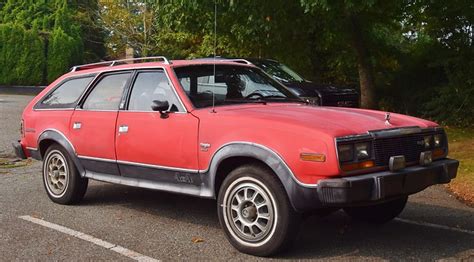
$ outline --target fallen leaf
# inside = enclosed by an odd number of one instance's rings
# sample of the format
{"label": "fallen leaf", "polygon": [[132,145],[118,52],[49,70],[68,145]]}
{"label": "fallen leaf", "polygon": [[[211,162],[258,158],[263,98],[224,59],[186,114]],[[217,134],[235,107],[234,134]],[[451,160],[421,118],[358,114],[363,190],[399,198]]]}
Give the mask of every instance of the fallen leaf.
{"label": "fallen leaf", "polygon": [[193,237],[192,240],[193,243],[197,243],[204,242],[204,239],[203,239],[199,237]]}

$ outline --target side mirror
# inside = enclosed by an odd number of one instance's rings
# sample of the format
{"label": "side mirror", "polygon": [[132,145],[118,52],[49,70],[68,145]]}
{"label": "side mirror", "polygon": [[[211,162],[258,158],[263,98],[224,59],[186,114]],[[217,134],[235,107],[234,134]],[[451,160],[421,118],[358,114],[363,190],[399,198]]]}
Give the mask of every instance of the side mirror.
{"label": "side mirror", "polygon": [[161,118],[168,118],[168,115],[167,110],[169,109],[169,105],[168,101],[153,100],[151,107],[153,111],[156,111],[160,112]]}

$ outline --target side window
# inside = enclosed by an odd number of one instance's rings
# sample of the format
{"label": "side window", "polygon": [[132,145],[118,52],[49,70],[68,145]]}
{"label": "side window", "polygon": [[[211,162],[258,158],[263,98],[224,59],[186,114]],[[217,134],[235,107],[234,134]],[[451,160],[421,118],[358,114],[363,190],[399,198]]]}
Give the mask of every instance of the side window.
{"label": "side window", "polygon": [[197,77],[197,93],[200,94],[204,93],[209,94],[212,96],[213,93],[217,95],[225,95],[227,92],[227,85],[224,83],[215,83],[214,76],[200,76],[202,77]]}
{"label": "side window", "polygon": [[129,78],[131,73],[123,73],[104,76],[95,86],[86,99],[83,106],[83,109],[90,110],[118,110],[120,102],[122,97],[123,91]]}
{"label": "side window", "polygon": [[63,83],[52,92],[47,95],[38,105],[38,108],[61,108],[74,107],[77,103],[79,98],[94,77],[93,75],[89,77],[77,78],[69,80]]}
{"label": "side window", "polygon": [[168,81],[168,79],[164,72],[160,71],[151,71],[149,72],[140,72],[137,76],[132,88],[128,110],[135,111],[152,111],[151,107],[154,100],[167,101],[170,106],[168,110],[174,112],[179,110],[179,102]]}
{"label": "side window", "polygon": [[191,86],[190,82],[190,80],[191,82],[190,77],[184,77],[180,79],[180,82],[182,86],[185,91],[185,92],[189,94],[190,92],[190,84]]}

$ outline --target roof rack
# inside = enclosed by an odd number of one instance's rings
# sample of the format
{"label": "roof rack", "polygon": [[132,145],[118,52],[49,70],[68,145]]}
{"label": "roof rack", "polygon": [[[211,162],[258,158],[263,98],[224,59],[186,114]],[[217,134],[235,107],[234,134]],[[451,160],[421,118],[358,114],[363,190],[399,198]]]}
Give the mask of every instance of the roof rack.
{"label": "roof rack", "polygon": [[166,57],[162,56],[154,56],[152,57],[148,57],[134,58],[124,59],[94,63],[81,65],[74,66],[71,68],[71,72],[73,72],[81,70],[90,69],[98,67],[104,67],[108,66],[110,67],[118,65],[123,64],[140,61],[155,60],[159,60],[163,61],[164,64],[170,64],[170,62]]}
{"label": "roof rack", "polygon": [[253,64],[249,61],[245,59],[229,59],[229,61],[240,63],[247,64],[247,65],[251,65]]}

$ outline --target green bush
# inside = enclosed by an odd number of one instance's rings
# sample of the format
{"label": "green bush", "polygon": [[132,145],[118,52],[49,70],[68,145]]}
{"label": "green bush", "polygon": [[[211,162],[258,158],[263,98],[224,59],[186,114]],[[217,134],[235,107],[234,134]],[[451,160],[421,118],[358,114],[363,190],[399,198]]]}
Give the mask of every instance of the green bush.
{"label": "green bush", "polygon": [[71,66],[75,64],[80,63],[81,59],[81,42],[77,39],[66,34],[61,28],[58,28],[53,31],[48,47],[48,57],[47,61],[48,77],[47,76],[48,82],[52,82],[58,77],[66,72]]}
{"label": "green bush", "polygon": [[464,54],[457,59],[453,59],[450,66],[446,68],[446,74],[448,78],[448,83],[437,88],[434,97],[426,103],[425,107],[427,115],[444,123],[464,127],[474,125],[474,55],[470,54]]}
{"label": "green bush", "polygon": [[2,69],[0,75],[0,84],[11,85],[29,85],[40,84],[42,81],[42,73],[45,60],[44,53],[44,45],[42,40],[36,30],[27,30],[21,26],[10,24],[2,24],[0,27],[0,65]]}

